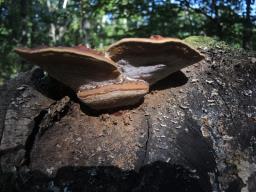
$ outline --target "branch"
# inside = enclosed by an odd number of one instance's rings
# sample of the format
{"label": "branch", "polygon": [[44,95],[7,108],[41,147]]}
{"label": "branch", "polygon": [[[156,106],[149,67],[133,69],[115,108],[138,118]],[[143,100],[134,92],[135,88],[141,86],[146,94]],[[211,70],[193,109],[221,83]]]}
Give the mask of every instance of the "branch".
{"label": "branch", "polygon": [[68,0],[64,0],[63,5],[63,9],[67,9],[66,8],[68,2]]}

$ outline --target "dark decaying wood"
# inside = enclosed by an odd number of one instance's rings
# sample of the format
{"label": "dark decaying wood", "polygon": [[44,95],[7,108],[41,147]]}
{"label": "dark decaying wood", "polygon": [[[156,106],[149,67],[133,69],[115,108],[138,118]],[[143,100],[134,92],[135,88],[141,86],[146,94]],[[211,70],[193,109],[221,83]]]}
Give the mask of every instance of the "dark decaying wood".
{"label": "dark decaying wood", "polygon": [[131,107],[98,112],[93,111],[81,104],[71,90],[51,78],[44,76],[43,72],[38,68],[20,75],[1,87],[0,98],[0,161],[1,165],[0,184],[1,191],[176,191],[247,191],[252,192],[256,190],[256,85],[256,68],[254,62],[255,55],[238,51],[229,51],[218,49],[205,49],[206,60],[175,73],[155,85],[150,92],[140,104]]}

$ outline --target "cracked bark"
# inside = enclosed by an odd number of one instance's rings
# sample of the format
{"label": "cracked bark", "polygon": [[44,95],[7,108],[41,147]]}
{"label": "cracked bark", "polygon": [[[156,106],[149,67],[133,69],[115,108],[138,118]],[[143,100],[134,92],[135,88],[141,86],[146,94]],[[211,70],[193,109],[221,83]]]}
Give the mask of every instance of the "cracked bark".
{"label": "cracked bark", "polygon": [[[114,110],[108,112],[96,113],[81,104],[70,90],[56,81],[44,76],[39,69],[26,73],[11,81],[1,89],[0,112],[0,130],[3,134],[0,147],[0,187],[6,191],[33,191],[42,190],[101,191],[105,189],[120,191],[150,191],[153,187],[157,191],[163,191],[163,186],[180,191],[192,190],[199,191],[239,191],[244,187],[251,192],[255,187],[255,174],[252,168],[256,167],[255,155],[256,137],[256,86],[256,67],[250,62],[255,53],[229,52],[224,52],[220,49],[212,49],[204,51],[209,59],[170,76],[157,84],[139,105],[124,109]],[[212,96],[212,89],[216,89],[219,95]],[[30,161],[22,164],[24,158]],[[220,85],[220,80],[225,86]],[[235,67],[238,63],[240,68]]]}
{"label": "cracked bark", "polygon": [[25,156],[24,163],[25,165],[29,165],[30,161],[30,154],[35,141],[35,139],[39,131],[40,127],[40,125],[43,119],[47,113],[47,110],[42,110],[39,114],[39,115],[34,118],[34,125],[33,129],[31,133],[27,138],[25,145]]}
{"label": "cracked bark", "polygon": [[69,109],[71,102],[69,97],[64,97],[64,98],[50,105],[47,109],[42,109],[44,110],[40,111],[39,115],[34,118],[34,125],[33,129],[31,133],[27,138],[25,145],[25,160],[24,165],[29,165],[30,164],[31,152],[35,142],[36,142],[36,139],[40,139],[43,135],[49,128],[53,126],[53,124],[61,120],[61,118],[65,116],[67,113]]}
{"label": "cracked bark", "polygon": [[148,149],[149,144],[150,140],[150,133],[152,129],[152,127],[150,119],[150,115],[146,114],[145,117],[146,115],[147,129],[146,135],[145,150],[143,160],[143,165],[145,165],[147,161]]}

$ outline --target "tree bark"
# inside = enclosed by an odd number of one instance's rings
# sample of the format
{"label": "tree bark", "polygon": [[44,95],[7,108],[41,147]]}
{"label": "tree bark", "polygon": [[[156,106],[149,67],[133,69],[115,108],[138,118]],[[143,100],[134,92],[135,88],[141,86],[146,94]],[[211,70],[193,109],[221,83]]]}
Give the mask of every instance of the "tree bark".
{"label": "tree bark", "polygon": [[251,19],[251,8],[252,0],[246,0],[246,15],[244,19],[243,26],[243,48],[248,49],[252,49],[252,39],[253,31],[252,33],[253,28],[253,25]]}
{"label": "tree bark", "polygon": [[218,6],[216,0],[212,0],[212,4],[211,2],[213,15],[212,18],[213,18],[212,22],[213,20],[213,26],[216,26],[216,35],[221,39],[223,39],[223,32],[220,20],[219,9],[219,4]]}
{"label": "tree bark", "polygon": [[172,191],[237,191],[246,190],[250,192],[255,191],[256,183],[256,161],[255,157],[256,137],[256,78],[255,53],[247,53],[237,50],[231,50],[204,48],[206,60],[171,75],[154,86],[151,91],[139,105],[108,111],[94,112],[78,101],[73,92],[58,82],[44,75],[42,71],[38,68],[20,75],[1,88],[0,113],[0,161],[1,165],[0,184],[1,191]]}

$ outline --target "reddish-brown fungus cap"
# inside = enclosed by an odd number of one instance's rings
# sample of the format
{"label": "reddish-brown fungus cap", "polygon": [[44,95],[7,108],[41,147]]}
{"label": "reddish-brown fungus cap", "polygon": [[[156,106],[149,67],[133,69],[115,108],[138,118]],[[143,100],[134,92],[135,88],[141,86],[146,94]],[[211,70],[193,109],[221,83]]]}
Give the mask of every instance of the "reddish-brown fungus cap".
{"label": "reddish-brown fungus cap", "polygon": [[78,98],[92,108],[98,110],[126,106],[133,105],[137,103],[148,93],[149,89],[149,87],[148,83],[142,80],[128,80],[130,81],[125,81],[118,83],[112,84],[110,83],[100,87],[96,88],[97,89],[85,90],[81,89],[77,94]]}
{"label": "reddish-brown fungus cap", "polygon": [[114,61],[118,63],[122,67],[125,74],[130,77],[145,80],[152,84],[174,72],[179,70],[187,66],[198,62],[204,58],[204,56],[181,40],[173,38],[165,38],[158,35],[154,35],[149,38],[126,38],[119,41],[113,44],[109,47],[107,51],[110,58]]}
{"label": "reddish-brown fungus cap", "polygon": [[166,38],[159,35],[153,35],[149,38],[125,38],[113,44],[109,47],[107,51],[111,59],[115,61],[117,61],[126,57],[127,56],[135,55],[152,56],[156,56],[160,54],[173,54],[198,61],[202,60],[204,57],[202,54],[185,43],[181,40],[174,38]]}
{"label": "reddish-brown fungus cap", "polygon": [[75,47],[51,47],[30,49],[26,48],[17,48],[15,51],[21,56],[27,60],[41,67],[49,73],[53,77],[67,85],[76,91],[77,91],[81,85],[91,84],[104,81],[114,80],[118,78],[120,74],[115,63],[111,60],[105,57],[103,53],[93,50],[83,46],[79,46]]}
{"label": "reddish-brown fungus cap", "polygon": [[202,60],[204,57],[202,54],[185,43],[181,40],[173,38],[166,38],[159,35],[154,35],[149,38],[126,38],[119,41],[113,44],[109,47],[107,51],[110,57],[113,61],[116,61],[124,58],[129,55],[140,55],[145,57],[148,56],[163,54],[174,54],[198,61]]}

